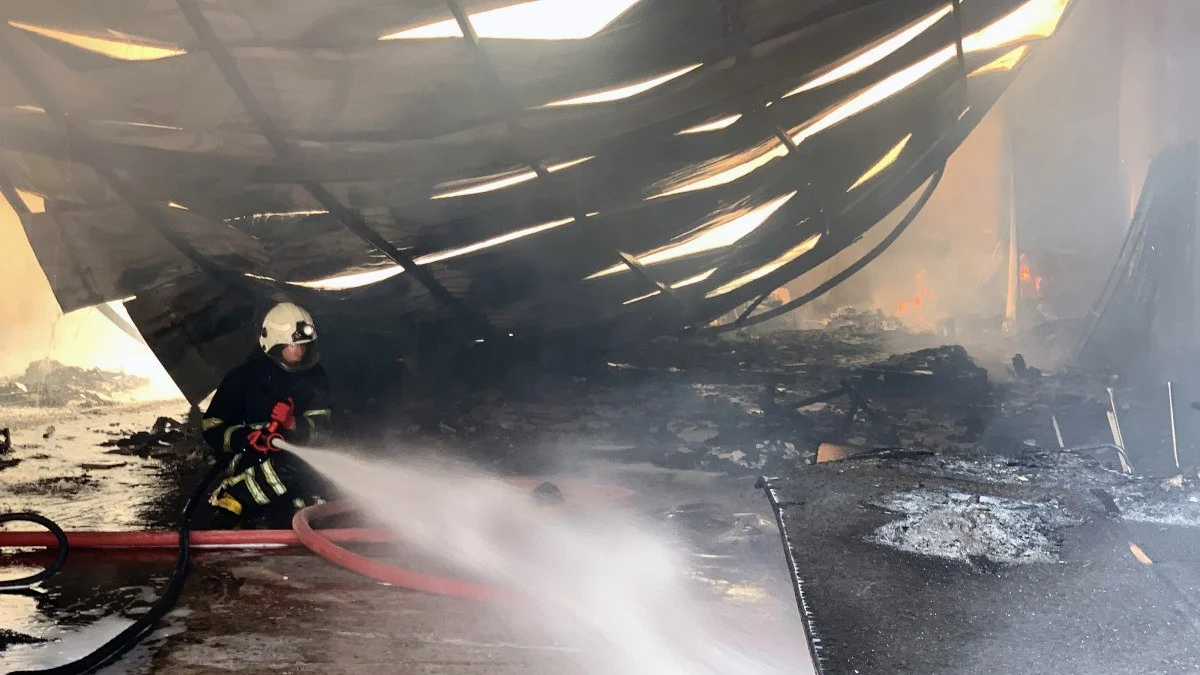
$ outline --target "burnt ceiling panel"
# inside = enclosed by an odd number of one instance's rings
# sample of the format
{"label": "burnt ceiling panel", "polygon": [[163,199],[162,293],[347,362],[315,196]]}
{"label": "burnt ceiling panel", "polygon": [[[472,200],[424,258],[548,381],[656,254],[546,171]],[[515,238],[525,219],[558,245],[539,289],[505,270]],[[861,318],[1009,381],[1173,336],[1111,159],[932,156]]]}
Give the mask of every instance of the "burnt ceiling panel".
{"label": "burnt ceiling panel", "polygon": [[45,199],[45,212],[24,215],[28,234],[64,308],[138,295],[135,320],[188,394],[204,390],[223,366],[244,307],[290,296],[321,315],[355,320],[363,334],[385,334],[412,321],[451,318],[472,337],[509,333],[612,336],[699,326],[811,269],[858,239],[933,176],[1020,70],[1031,53],[1066,18],[1071,0],[831,1],[530,0],[526,1],[115,0],[81,8],[65,0],[10,0],[0,16],[0,108],[0,170],[6,183]]}

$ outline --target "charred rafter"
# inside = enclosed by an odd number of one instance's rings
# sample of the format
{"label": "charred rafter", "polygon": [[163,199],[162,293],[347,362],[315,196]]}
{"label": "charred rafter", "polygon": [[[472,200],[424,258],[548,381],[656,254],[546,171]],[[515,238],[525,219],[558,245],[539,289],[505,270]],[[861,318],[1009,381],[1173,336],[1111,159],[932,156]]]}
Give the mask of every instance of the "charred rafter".
{"label": "charred rafter", "polygon": [[[519,133],[520,128],[516,121],[517,107],[490,58],[479,43],[479,38],[469,17],[459,0],[445,0],[472,52],[486,75],[488,81],[502,102],[504,117],[509,128],[510,137]],[[586,237],[596,241],[596,236],[585,226],[589,217],[577,200],[569,198],[559,179],[554,178],[542,162],[522,155],[518,142],[511,142],[512,149],[522,156],[522,160],[555,195],[560,203],[566,205],[568,211]],[[604,246],[612,249],[621,261],[650,285],[666,296],[678,300],[672,288],[652,275],[647,268],[632,255],[613,247]]]}
{"label": "charred rafter", "polygon": [[[170,228],[166,218],[158,206],[147,203],[117,175],[112,166],[100,155],[89,157],[89,165],[114,193],[129,205],[147,225],[202,271],[217,279],[242,287],[252,286],[246,278],[211,261]],[[90,137],[77,127],[58,99],[21,58],[9,40],[7,31],[15,29],[3,25],[0,29],[0,60],[6,64],[46,114],[63,128],[67,135],[87,140],[90,147]],[[13,201],[6,191],[5,196]]]}
{"label": "charred rafter", "polygon": [[[497,331],[483,316],[473,311],[460,299],[448,291],[433,274],[419,267],[412,258],[401,251],[364,221],[361,216],[345,206],[320,183],[306,181],[300,185],[348,230],[374,247],[414,277],[433,297],[461,319],[490,335],[496,335]],[[294,148],[265,109],[242,74],[234,58],[221,41],[195,0],[175,0],[189,25],[206,48],[218,70],[279,158],[286,159],[294,156]]]}

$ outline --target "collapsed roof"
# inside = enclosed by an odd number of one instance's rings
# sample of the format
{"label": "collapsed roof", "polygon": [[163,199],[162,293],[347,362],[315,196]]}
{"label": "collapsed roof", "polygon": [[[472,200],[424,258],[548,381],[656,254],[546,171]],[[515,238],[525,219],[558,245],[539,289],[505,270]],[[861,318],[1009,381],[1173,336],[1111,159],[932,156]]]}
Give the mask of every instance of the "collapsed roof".
{"label": "collapsed roof", "polygon": [[949,156],[1002,93],[1038,41],[1055,33],[1072,0],[912,0],[757,0],[678,3],[661,0],[405,0],[400,2],[283,0],[115,0],[83,7],[67,0],[11,0],[0,37],[0,186],[15,207],[63,311],[122,299],[142,334],[190,399],[202,398],[252,341],[247,332],[264,303],[287,297],[362,335],[386,336],[407,321],[452,318],[480,336],[583,334],[611,337],[653,320],[656,331],[702,325],[792,279],[841,251],[936,176]]}

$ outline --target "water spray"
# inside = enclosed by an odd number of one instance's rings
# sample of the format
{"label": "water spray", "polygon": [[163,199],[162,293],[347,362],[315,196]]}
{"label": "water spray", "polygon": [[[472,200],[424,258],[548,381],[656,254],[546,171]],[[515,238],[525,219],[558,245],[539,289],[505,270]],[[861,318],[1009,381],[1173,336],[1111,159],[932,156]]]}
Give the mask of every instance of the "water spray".
{"label": "water spray", "polygon": [[[191,549],[202,547],[303,545],[330,562],[369,578],[412,590],[484,602],[492,611],[508,614],[512,625],[552,635],[557,642],[580,644],[584,670],[599,675],[636,671],[681,674],[777,675],[786,672],[810,672],[796,661],[796,654],[780,655],[775,647],[753,648],[753,636],[706,613],[693,596],[674,549],[623,511],[612,508],[625,505],[634,493],[615,486],[557,479],[568,499],[564,504],[548,505],[537,499],[540,481],[497,477],[464,465],[427,464],[413,459],[401,465],[370,461],[342,453],[294,446],[274,437],[271,447],[294,455],[357,493],[357,503],[338,502],[301,509],[293,518],[293,531],[206,531],[191,535],[190,524],[196,508],[223,470],[222,462],[212,466],[184,507],[178,533],[66,533],[38,514],[14,514],[0,520],[38,522],[51,532],[0,532],[0,546],[29,545],[57,546],[56,562],[40,574],[7,583],[28,585],[46,579],[63,566],[70,546],[159,548],[178,545],[176,568],[163,594],[141,618],[93,652],[66,665],[13,675],[92,673],[113,663],[151,633],[157,622],[175,606],[188,573]],[[412,570],[354,553],[340,543],[397,542],[465,571],[469,579]],[[314,530],[311,522],[357,509],[381,521],[385,528]],[[447,508],[447,495],[454,495],[454,508]]]}

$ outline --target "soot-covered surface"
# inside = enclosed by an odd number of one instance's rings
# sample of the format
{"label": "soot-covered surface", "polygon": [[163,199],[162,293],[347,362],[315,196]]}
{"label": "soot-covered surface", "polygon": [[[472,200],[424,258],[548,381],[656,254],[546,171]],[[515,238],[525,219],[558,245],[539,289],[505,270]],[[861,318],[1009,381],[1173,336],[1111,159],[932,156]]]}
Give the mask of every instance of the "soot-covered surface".
{"label": "soot-covered surface", "polygon": [[[955,471],[957,464],[938,458],[845,461],[818,465],[774,482],[809,606],[826,673],[1180,673],[1200,670],[1193,609],[1199,575],[1181,563],[1196,554],[1195,530],[1112,520],[1091,490],[1098,485],[1155,500],[1160,510],[1173,513],[1191,508],[1186,487],[1163,493],[1157,481],[1136,481],[1114,476],[1091,463],[1058,457],[1059,465],[1039,468],[1037,460],[1005,462],[1006,471]],[[927,522],[911,525],[905,539],[900,523],[916,514],[941,511],[941,528]],[[1153,568],[1140,564],[1130,552],[1134,541],[1155,561]]]}

